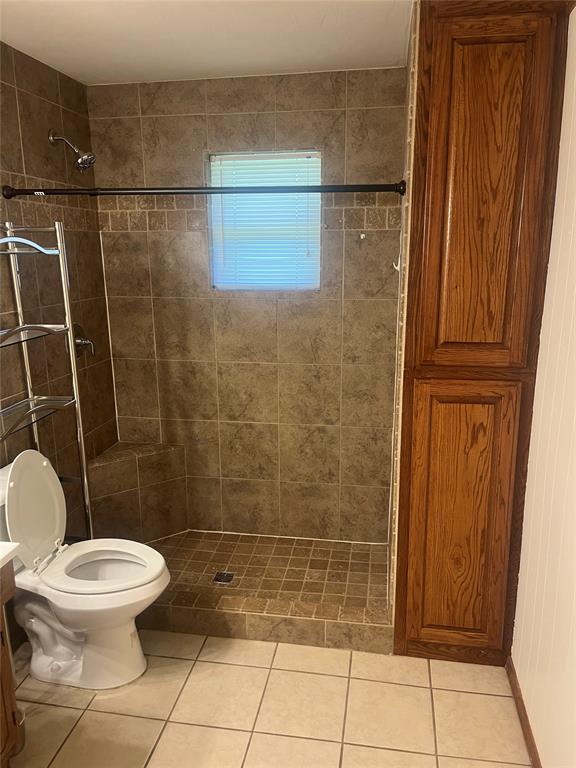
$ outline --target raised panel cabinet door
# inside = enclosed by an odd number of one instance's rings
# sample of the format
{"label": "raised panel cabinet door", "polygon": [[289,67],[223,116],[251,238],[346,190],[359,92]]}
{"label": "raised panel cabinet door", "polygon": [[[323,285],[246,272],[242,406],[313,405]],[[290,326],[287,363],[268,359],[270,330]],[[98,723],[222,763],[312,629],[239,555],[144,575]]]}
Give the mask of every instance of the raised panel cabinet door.
{"label": "raised panel cabinet door", "polygon": [[501,648],[505,609],[507,570],[521,383],[447,380],[415,381],[414,392],[409,535],[409,568],[407,598],[407,639],[430,643],[462,645],[496,649]]}
{"label": "raised panel cabinet door", "polygon": [[433,52],[431,60],[424,225],[422,244],[423,265],[415,364],[427,365],[527,367],[531,303],[542,252],[542,207],[544,200],[551,98],[553,85],[554,16],[525,14],[521,16],[433,19]]}

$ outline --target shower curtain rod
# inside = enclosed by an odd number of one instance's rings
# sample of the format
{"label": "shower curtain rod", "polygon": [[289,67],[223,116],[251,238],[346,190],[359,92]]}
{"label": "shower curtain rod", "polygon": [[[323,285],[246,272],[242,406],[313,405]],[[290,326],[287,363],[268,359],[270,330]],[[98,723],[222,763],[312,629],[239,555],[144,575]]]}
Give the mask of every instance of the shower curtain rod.
{"label": "shower curtain rod", "polygon": [[2,194],[4,198],[10,199],[22,196],[35,196],[39,197],[64,195],[97,197],[111,195],[184,195],[255,194],[310,193],[355,192],[392,192],[403,196],[406,191],[406,183],[404,179],[399,182],[386,184],[332,184],[312,185],[274,186],[202,187],[157,187],[135,188],[88,188],[84,189],[74,188],[17,188],[7,185],[2,186]]}

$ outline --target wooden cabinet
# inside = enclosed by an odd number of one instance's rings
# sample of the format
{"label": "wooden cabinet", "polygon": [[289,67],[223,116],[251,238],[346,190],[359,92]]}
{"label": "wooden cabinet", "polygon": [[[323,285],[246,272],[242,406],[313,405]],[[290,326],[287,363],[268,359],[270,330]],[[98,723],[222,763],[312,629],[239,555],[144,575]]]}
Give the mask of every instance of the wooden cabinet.
{"label": "wooden cabinet", "polygon": [[503,664],[511,646],[533,394],[555,188],[569,2],[423,0],[421,8],[416,107],[403,408],[395,636],[395,652]]}
{"label": "wooden cabinet", "polygon": [[499,645],[502,640],[502,618],[505,602],[509,531],[511,520],[514,469],[521,387],[515,382],[417,381],[414,386],[414,420],[411,475],[412,487],[410,517],[410,561],[413,565],[409,574],[408,639],[443,643],[464,643],[482,647]]}
{"label": "wooden cabinet", "polygon": [[14,688],[14,680],[6,631],[3,608],[7,600],[14,594],[14,576],[12,562],[0,569],[0,695],[0,731],[1,737],[0,760],[1,768],[9,766],[9,758],[14,752],[19,742],[18,716]]}
{"label": "wooden cabinet", "polygon": [[430,98],[430,132],[427,150],[425,241],[421,310],[426,319],[418,338],[418,360],[419,364],[455,365],[526,366],[535,268],[540,249],[542,197],[550,193],[545,187],[553,62],[553,17],[524,14],[516,16],[436,19]]}

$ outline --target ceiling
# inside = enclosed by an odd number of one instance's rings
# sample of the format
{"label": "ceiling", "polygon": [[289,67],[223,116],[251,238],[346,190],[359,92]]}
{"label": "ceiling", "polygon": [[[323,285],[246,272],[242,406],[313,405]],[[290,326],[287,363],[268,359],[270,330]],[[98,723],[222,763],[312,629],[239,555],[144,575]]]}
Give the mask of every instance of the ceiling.
{"label": "ceiling", "polygon": [[91,84],[218,77],[404,66],[407,56],[411,0],[0,0],[0,36],[7,43],[85,83]]}

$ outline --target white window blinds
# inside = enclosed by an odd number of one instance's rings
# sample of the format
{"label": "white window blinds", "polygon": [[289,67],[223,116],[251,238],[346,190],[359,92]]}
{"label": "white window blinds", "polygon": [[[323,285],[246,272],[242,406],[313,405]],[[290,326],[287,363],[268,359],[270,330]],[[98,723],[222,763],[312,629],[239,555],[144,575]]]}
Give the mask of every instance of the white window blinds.
{"label": "white window blinds", "polygon": [[[321,222],[321,195],[316,193],[214,195],[210,195],[210,226],[212,277],[214,288],[225,290],[291,290],[318,289],[320,284]],[[321,161],[320,152],[269,152],[213,155],[210,159],[210,182],[212,186],[246,186],[313,185],[321,184]]]}

